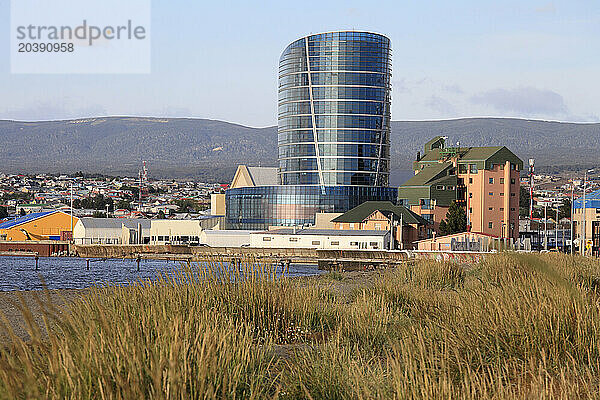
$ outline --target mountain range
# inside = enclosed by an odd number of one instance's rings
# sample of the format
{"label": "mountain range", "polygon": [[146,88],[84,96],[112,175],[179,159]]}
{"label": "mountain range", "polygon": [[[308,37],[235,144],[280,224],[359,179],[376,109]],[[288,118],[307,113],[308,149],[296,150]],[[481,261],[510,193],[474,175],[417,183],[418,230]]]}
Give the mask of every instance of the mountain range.
{"label": "mountain range", "polygon": [[[4,120],[0,122],[0,173],[70,173],[78,171],[111,175],[136,175],[143,159],[147,161],[151,177],[172,178],[193,178],[206,181],[229,182],[238,164],[275,166],[277,161],[277,140],[276,127],[255,128],[227,122],[203,119],[133,117],[99,117],[93,118],[57,121],[24,122]],[[505,145],[525,161],[529,158],[536,158],[536,164],[542,170],[579,169],[598,164],[600,145],[600,124],[588,123],[584,124],[503,118],[466,118],[451,120],[427,121],[393,121],[391,133],[391,154],[392,184],[399,184],[410,172],[412,161],[425,142],[436,135],[447,136],[450,144],[460,142],[460,146],[488,146]]]}

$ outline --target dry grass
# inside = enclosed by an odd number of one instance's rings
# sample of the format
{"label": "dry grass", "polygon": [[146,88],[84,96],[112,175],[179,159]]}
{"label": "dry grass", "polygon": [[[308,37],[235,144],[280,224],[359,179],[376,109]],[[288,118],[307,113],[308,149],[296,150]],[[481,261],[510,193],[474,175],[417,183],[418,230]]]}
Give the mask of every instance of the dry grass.
{"label": "dry grass", "polygon": [[82,300],[74,302],[68,314],[61,314],[48,302],[44,302],[48,334],[41,332],[23,307],[32,340],[26,344],[13,334],[13,344],[0,351],[0,398],[176,398],[278,398],[521,399],[600,398],[600,261],[560,255],[520,255],[504,253],[472,266],[424,261],[405,269],[391,270],[375,278],[374,284],[340,298],[335,287],[347,280],[343,274],[302,281],[276,277],[274,271],[248,259],[232,273],[226,272],[224,263],[215,259],[207,269],[185,268],[159,280],[122,287],[96,288]]}

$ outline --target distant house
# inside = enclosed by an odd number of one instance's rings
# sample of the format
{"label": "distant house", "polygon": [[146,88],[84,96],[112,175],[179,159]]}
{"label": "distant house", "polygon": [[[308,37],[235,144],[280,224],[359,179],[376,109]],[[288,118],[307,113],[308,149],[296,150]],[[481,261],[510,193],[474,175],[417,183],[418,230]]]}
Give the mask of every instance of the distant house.
{"label": "distant house", "polygon": [[385,202],[370,201],[362,204],[333,219],[334,228],[341,230],[364,230],[393,232],[392,238],[394,242],[391,247],[405,249],[413,247],[413,242],[426,237],[428,221],[404,206],[397,206],[389,202]]}

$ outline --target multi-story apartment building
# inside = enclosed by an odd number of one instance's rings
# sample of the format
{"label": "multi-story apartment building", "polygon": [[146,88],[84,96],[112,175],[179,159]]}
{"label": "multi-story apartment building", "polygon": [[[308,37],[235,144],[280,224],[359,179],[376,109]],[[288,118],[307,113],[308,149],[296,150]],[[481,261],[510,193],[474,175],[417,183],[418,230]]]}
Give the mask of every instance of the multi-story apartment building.
{"label": "multi-story apartment building", "polygon": [[446,147],[445,138],[437,136],[425,145],[423,155],[418,154],[414,165],[415,175],[399,188],[399,203],[409,207],[415,212],[432,222],[432,229],[438,233],[441,220],[445,218],[450,205],[454,200],[465,208],[470,231],[484,233],[504,238],[518,239],[518,220],[520,181],[519,175],[524,163],[517,156],[504,146],[484,147]]}

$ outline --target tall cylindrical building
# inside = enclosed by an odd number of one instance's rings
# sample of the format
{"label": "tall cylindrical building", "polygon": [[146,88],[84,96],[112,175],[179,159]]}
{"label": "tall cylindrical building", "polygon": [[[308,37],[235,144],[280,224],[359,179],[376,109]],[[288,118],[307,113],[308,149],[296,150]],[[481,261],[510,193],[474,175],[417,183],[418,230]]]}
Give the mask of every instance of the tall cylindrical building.
{"label": "tall cylindrical building", "polygon": [[390,135],[390,111],[391,51],[389,39],[380,34],[356,31],[341,31],[311,35],[294,41],[282,53],[279,65],[278,118],[278,146],[279,152],[277,173],[279,186],[248,186],[229,189],[226,193],[226,221],[229,229],[265,229],[271,226],[304,226],[313,224],[317,212],[344,212],[366,201],[397,201],[397,189],[389,187]]}
{"label": "tall cylindrical building", "polygon": [[278,108],[279,182],[284,185],[310,185],[333,186],[342,185],[365,186],[387,186],[389,181],[389,158],[391,52],[389,39],[382,35],[366,32],[349,31],[323,33],[296,40],[285,49],[280,59]]}

